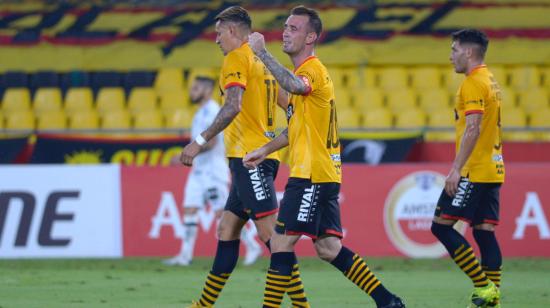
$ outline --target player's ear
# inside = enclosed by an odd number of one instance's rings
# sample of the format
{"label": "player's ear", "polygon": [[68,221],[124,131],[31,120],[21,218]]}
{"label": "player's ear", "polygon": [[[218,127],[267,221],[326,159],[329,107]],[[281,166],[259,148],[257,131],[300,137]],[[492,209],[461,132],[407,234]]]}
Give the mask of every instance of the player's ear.
{"label": "player's ear", "polygon": [[314,44],[317,39],[317,34],[314,32],[309,32],[306,37],[306,44],[309,45]]}

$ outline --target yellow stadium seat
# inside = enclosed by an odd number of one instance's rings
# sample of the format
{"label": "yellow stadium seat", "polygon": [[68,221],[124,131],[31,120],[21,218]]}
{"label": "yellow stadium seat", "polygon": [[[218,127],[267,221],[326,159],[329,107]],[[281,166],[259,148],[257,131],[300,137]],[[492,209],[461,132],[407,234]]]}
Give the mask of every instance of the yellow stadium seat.
{"label": "yellow stadium seat", "polygon": [[530,118],[530,126],[539,129],[543,129],[543,131],[535,132],[536,139],[543,141],[550,141],[550,108],[546,108],[538,111],[532,114]]}
{"label": "yellow stadium seat", "polygon": [[411,76],[412,87],[418,90],[427,90],[441,87],[442,83],[442,77],[440,71],[437,67],[433,66],[420,66],[422,67],[417,67],[410,70]]}
{"label": "yellow stadium seat", "polygon": [[515,91],[511,88],[507,88],[501,87],[502,104],[502,108],[516,108],[517,106],[517,96]]}
{"label": "yellow stadium seat", "polygon": [[330,75],[332,80],[335,87],[340,87],[350,89],[357,88],[360,84],[360,70],[357,68],[345,68],[335,66],[327,68]]}
{"label": "yellow stadium seat", "polygon": [[537,88],[526,91],[520,92],[518,96],[518,102],[519,106],[523,108],[527,113],[531,113],[535,112],[540,109],[544,109],[549,107],[549,100],[548,93],[546,89],[540,88]]}
{"label": "yellow stadium seat", "polygon": [[445,66],[443,69],[442,67],[444,79],[444,85],[447,90],[454,95],[456,94],[461,84],[465,77],[465,75],[463,74],[459,74],[455,72],[453,67],[451,66]]}
{"label": "yellow stadium seat", "polygon": [[365,110],[367,111],[374,108],[379,108],[383,106],[384,102],[384,98],[382,93],[380,89],[376,88],[363,88],[353,91],[354,96],[354,106],[359,110]]}
{"label": "yellow stadium seat", "polygon": [[360,77],[361,81],[360,83],[360,87],[366,87],[368,88],[375,87],[377,83],[377,70],[373,67],[366,67],[363,71],[362,77],[361,75]]}
{"label": "yellow stadium seat", "polygon": [[351,90],[346,88],[340,87],[336,87],[334,88],[335,94],[335,99],[337,106],[347,107],[353,105]]}
{"label": "yellow stadium seat", "polygon": [[499,65],[487,65],[488,69],[493,75],[500,87],[507,87],[509,83],[508,80],[509,80],[507,72],[504,67],[503,67]]}
{"label": "yellow stadium seat", "polygon": [[138,87],[133,89],[130,93],[128,101],[128,109],[133,113],[151,110],[155,110],[157,102],[157,97],[155,92],[153,88]]}
{"label": "yellow stadium seat", "polygon": [[4,115],[0,110],[0,130],[4,129],[4,124],[5,120]]}
{"label": "yellow stadium seat", "polygon": [[4,94],[2,106],[2,110],[7,113],[14,111],[22,111],[30,109],[30,91],[26,88],[7,88]]}
{"label": "yellow stadium seat", "polygon": [[180,89],[184,87],[184,79],[183,72],[181,68],[161,68],[158,72],[154,84],[154,86],[158,93],[162,93],[168,90],[176,89]]}
{"label": "yellow stadium seat", "polygon": [[144,111],[134,114],[134,123],[133,127],[136,129],[163,129],[163,120],[161,115],[158,111],[154,110],[147,110],[149,111]]}
{"label": "yellow stadium seat", "polygon": [[367,110],[363,111],[363,128],[391,128],[393,125],[393,116],[390,110],[386,108],[376,108],[378,109]]}
{"label": "yellow stadium seat", "polygon": [[99,118],[96,112],[92,110],[80,110],[73,113],[69,116],[69,123],[68,128],[74,130],[95,130],[99,128]]}
{"label": "yellow stadium seat", "polygon": [[507,108],[503,107],[501,111],[502,139],[506,141],[530,141],[534,139],[534,135],[530,132],[526,131],[520,131],[517,129],[525,129],[527,126],[527,116],[524,110],[520,108]]}
{"label": "yellow stadium seat", "polygon": [[21,110],[19,111],[14,111],[7,114],[6,125],[6,129],[19,130],[33,130],[35,127],[35,121],[34,114],[29,110]]}
{"label": "yellow stadium seat", "polygon": [[446,107],[448,108],[444,108],[438,109],[428,113],[429,114],[428,127],[434,130],[429,130],[425,133],[424,138],[428,141],[455,141],[455,130],[454,132],[455,119],[454,108]]}
{"label": "yellow stadium seat", "polygon": [[106,130],[125,130],[131,128],[131,117],[127,111],[120,109],[122,110],[114,110],[106,113],[102,115],[101,122],[101,129]]}
{"label": "yellow stadium seat", "polygon": [[99,90],[96,103],[96,109],[102,114],[113,111],[118,110],[124,110],[125,106],[125,97],[124,90],[119,87],[107,87]]}
{"label": "yellow stadium seat", "polygon": [[187,109],[181,108],[174,109],[167,112],[163,112],[164,114],[165,124],[166,128],[171,129],[190,129],[192,122],[193,114]]}
{"label": "yellow stadium seat", "polygon": [[188,108],[190,104],[188,92],[181,88],[179,89],[173,89],[169,91],[164,92],[160,94],[160,108],[163,110],[167,110],[179,108]]}
{"label": "yellow stadium seat", "polygon": [[37,115],[37,130],[62,130],[66,129],[67,125],[66,117],[63,111],[59,110],[54,110],[50,111],[45,111]]}
{"label": "yellow stadium seat", "polygon": [[510,86],[517,90],[526,90],[539,87],[541,84],[541,76],[539,71],[536,66],[517,66],[513,67],[509,70],[510,74]]}
{"label": "yellow stadium seat", "polygon": [[415,108],[417,105],[417,101],[416,94],[414,91],[407,89],[397,90],[391,91],[387,93],[387,106],[395,113],[401,110],[411,108]]}
{"label": "yellow stadium seat", "polygon": [[441,109],[445,109],[449,108],[450,104],[450,97],[446,89],[439,88],[435,88],[433,89],[426,89],[422,91],[419,91],[419,105],[425,112],[430,113],[436,110]]}
{"label": "yellow stadium seat", "polygon": [[65,103],[64,104],[66,113],[70,115],[76,113],[74,112],[92,110],[93,108],[93,94],[91,89],[82,87],[80,88],[72,88],[68,89],[65,99]]}
{"label": "yellow stadium seat", "polygon": [[360,127],[360,113],[358,113],[355,109],[351,107],[346,107],[348,108],[339,108],[337,112],[337,119],[339,128],[344,129],[356,129]]}
{"label": "yellow stadium seat", "polygon": [[409,109],[404,109],[395,114],[395,128],[418,128],[423,129],[426,125],[426,114],[421,109],[417,108],[407,108]]}
{"label": "yellow stadium seat", "polygon": [[400,90],[408,88],[409,84],[407,72],[405,68],[399,67],[388,67],[379,69],[379,87],[385,90]]}
{"label": "yellow stadium seat", "polygon": [[545,66],[547,67],[543,67],[540,69],[542,76],[542,86],[547,89],[549,89],[550,87],[550,66]]}
{"label": "yellow stadium seat", "polygon": [[34,97],[33,108],[35,113],[39,114],[44,112],[55,111],[61,110],[62,105],[62,101],[61,90],[58,88],[39,88],[36,92]]}

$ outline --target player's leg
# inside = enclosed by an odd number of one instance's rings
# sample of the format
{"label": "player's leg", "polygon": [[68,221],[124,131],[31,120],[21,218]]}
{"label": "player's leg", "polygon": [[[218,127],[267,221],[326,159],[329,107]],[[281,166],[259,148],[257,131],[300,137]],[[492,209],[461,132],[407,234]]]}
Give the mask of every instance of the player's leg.
{"label": "player's leg", "polygon": [[342,245],[341,240],[343,235],[340,217],[340,211],[338,201],[338,197],[340,185],[336,183],[326,183],[317,185],[315,200],[319,202],[317,205],[321,210],[315,215],[320,217],[317,234],[318,238],[314,240],[315,248],[319,257],[323,260],[330,263],[339,270],[352,282],[362,290],[372,297],[378,307],[405,307],[400,299],[388,291],[367,265],[364,259],[348,248]]}
{"label": "player's leg", "polygon": [[256,239],[257,232],[253,223],[248,223],[247,226],[243,227],[241,234],[241,239],[244,245],[246,250],[246,254],[242,265],[251,265],[255,263],[258,258],[262,255],[263,251],[260,245]]}
{"label": "player's leg", "polygon": [[199,218],[198,214],[200,209],[204,206],[204,189],[202,183],[202,179],[191,171],[184,190],[184,196],[183,207],[184,211],[182,219],[183,223],[182,227],[183,231],[182,243],[179,254],[173,258],[165,261],[164,263],[168,265],[181,265],[185,266],[190,264],[193,257],[193,253],[198,231],[198,226]]}
{"label": "player's leg", "polygon": [[[502,266],[502,255],[495,233],[495,227],[499,221],[499,194],[500,184],[483,184],[487,188],[483,198],[477,211],[474,218],[474,227],[473,234],[481,254],[481,262],[482,268],[488,278],[499,288],[501,284]],[[486,306],[491,307],[500,307],[500,292],[498,292],[497,297]]]}
{"label": "player's leg", "polygon": [[[285,190],[285,195],[282,202],[275,227],[275,232],[272,236],[270,242],[265,243],[270,245],[271,253],[270,267],[267,274],[265,291],[264,296],[264,307],[280,307],[284,293],[287,293],[291,299],[293,307],[309,307],[309,305],[304,289],[296,256],[294,252],[294,245],[299,238],[299,233],[294,232],[287,228],[292,217],[296,217],[302,197],[305,185],[299,181],[291,178]],[[305,182],[310,182],[307,180],[301,180]]]}
{"label": "player's leg", "polygon": [[[471,223],[473,219],[483,192],[483,187],[475,183],[471,183],[465,178],[461,178],[461,183],[465,190],[462,195],[450,197],[443,191],[438,202],[431,229],[432,232],[444,246],[453,260],[457,265],[471,280],[474,286],[473,299],[475,294],[480,294],[482,303],[492,298],[495,292],[496,287],[488,278],[482,268],[469,242],[458,232],[452,227],[458,219],[464,220]],[[476,305],[480,302],[476,300]]]}
{"label": "player's leg", "polygon": [[210,272],[207,277],[200,299],[198,303],[199,307],[210,307],[214,305],[236,265],[238,260],[240,242],[239,238],[241,230],[248,219],[248,215],[242,210],[242,204],[238,197],[237,190],[234,183],[229,194],[224,211],[220,220],[217,231],[218,241],[216,253],[213,265]]}

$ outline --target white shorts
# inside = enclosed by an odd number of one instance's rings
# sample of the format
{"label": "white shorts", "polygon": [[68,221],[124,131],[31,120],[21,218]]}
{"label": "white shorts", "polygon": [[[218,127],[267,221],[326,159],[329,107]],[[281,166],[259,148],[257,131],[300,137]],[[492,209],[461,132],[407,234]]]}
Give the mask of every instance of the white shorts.
{"label": "white shorts", "polygon": [[225,182],[203,173],[195,171],[192,171],[189,175],[184,192],[184,201],[183,206],[186,208],[203,208],[208,202],[213,210],[220,210],[224,208],[229,192],[229,183]]}

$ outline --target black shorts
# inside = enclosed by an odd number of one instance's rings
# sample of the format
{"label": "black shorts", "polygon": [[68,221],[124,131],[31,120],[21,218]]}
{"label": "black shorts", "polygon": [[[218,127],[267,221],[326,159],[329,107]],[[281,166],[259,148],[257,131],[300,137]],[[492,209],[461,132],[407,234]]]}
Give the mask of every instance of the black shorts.
{"label": "black shorts", "polygon": [[242,162],[242,158],[229,158],[229,167],[231,171],[232,181],[230,192],[225,206],[225,210],[230,211],[244,220],[252,219],[254,220],[277,213],[277,201],[274,183],[277,174],[279,163],[277,160],[269,159],[264,160],[256,169],[252,170],[245,168]]}
{"label": "black shorts", "polygon": [[313,239],[323,236],[328,235],[336,236],[342,238],[343,236],[340,217],[340,212],[338,198],[340,187],[340,183],[319,183],[313,184],[310,179],[294,178],[289,178],[284,194],[278,216],[275,231],[280,234],[295,235],[305,235]]}
{"label": "black shorts", "polygon": [[498,225],[499,221],[499,191],[502,183],[471,183],[468,178],[461,177],[459,184],[458,190],[453,199],[443,190],[436,207],[435,215],[444,219],[459,220],[467,221],[470,225],[478,225],[484,223],[488,223]]}

